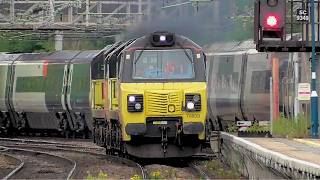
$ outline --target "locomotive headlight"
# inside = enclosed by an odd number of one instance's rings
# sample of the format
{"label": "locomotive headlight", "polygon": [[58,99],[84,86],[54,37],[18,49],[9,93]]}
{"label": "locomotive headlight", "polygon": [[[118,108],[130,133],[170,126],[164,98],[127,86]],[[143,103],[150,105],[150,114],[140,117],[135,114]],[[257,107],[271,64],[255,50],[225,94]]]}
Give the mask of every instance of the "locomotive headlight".
{"label": "locomotive headlight", "polygon": [[189,93],[191,94],[187,93],[189,94],[185,94],[185,103],[186,101],[185,107],[186,111],[201,111],[201,95],[198,93]]}
{"label": "locomotive headlight", "polygon": [[142,106],[141,105],[140,103],[136,103],[135,105],[135,109],[138,110],[140,110]]}
{"label": "locomotive headlight", "polygon": [[193,97],[193,101],[196,102],[198,102],[200,100],[200,96],[198,95],[194,95]]}
{"label": "locomotive headlight", "polygon": [[128,102],[135,102],[135,96],[129,96],[128,100],[130,101]]}
{"label": "locomotive headlight", "polygon": [[194,108],[194,103],[192,102],[188,102],[187,105],[187,109],[189,110],[193,110]]}
{"label": "locomotive headlight", "polygon": [[162,35],[160,37],[160,41],[166,41],[166,36]]}
{"label": "locomotive headlight", "polygon": [[127,96],[127,104],[128,112],[142,112],[143,110],[143,95],[141,94],[132,94]]}

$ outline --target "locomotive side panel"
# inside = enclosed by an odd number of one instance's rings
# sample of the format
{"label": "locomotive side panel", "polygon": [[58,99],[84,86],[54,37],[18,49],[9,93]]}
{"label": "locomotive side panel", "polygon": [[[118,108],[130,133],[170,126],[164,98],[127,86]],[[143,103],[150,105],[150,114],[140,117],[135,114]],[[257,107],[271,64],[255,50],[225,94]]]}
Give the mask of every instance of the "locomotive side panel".
{"label": "locomotive side panel", "polygon": [[208,64],[208,72],[207,76],[208,90],[209,117],[214,119],[218,117],[224,120],[229,121],[233,121],[237,118],[243,118],[240,109],[240,104],[241,84],[243,63],[244,61],[243,57],[243,53],[231,54],[221,54],[209,55]]}
{"label": "locomotive side panel", "polygon": [[41,61],[30,63],[26,63],[20,62],[15,65],[15,74],[13,90],[13,94],[12,98],[14,107],[16,112],[20,114],[21,121],[25,120],[28,124],[27,126],[32,129],[57,129],[58,123],[56,120],[56,116],[54,111],[62,111],[63,109],[61,102],[61,92],[64,72],[64,65],[52,64],[48,65],[47,62]]}
{"label": "locomotive side panel", "polygon": [[11,84],[12,64],[15,59],[21,55],[15,54],[1,54],[0,57],[0,133],[7,132],[5,133],[10,133],[11,129],[16,126],[14,115],[11,108],[10,109],[10,104],[9,100]]}
{"label": "locomotive side panel", "polygon": [[39,62],[29,63],[19,62],[15,62],[14,67],[15,65],[15,72],[13,88],[13,98],[12,96],[14,108],[16,111],[37,112],[48,112],[45,101],[45,80],[43,72],[43,67],[44,69],[43,62]]}
{"label": "locomotive side panel", "polygon": [[247,54],[247,63],[245,69],[245,80],[243,84],[244,88],[243,87],[242,105],[242,109],[244,116],[246,120],[268,121],[270,118],[270,77],[272,77],[272,71],[270,57],[267,53],[257,53],[253,54]]}
{"label": "locomotive side panel", "polygon": [[[19,61],[15,62],[15,73],[14,78],[12,99],[15,110],[18,115],[18,120],[21,128],[28,128],[36,130],[61,130],[67,128],[67,116],[66,111],[67,111],[64,100],[65,96],[65,83],[67,83],[68,67],[69,61],[79,52],[62,52],[53,53],[47,56],[35,57],[28,57],[19,59]],[[69,120],[70,127],[74,124]]]}
{"label": "locomotive side panel", "polygon": [[71,114],[71,115],[78,127],[78,131],[80,130],[84,130],[87,132],[93,130],[93,125],[91,109],[91,84],[92,80],[99,80],[103,79],[103,62],[104,58],[103,51],[97,51],[94,50],[90,51],[84,51],[77,55],[71,62],[69,73],[67,91],[67,100],[68,108]]}
{"label": "locomotive side panel", "polygon": [[9,71],[10,69],[10,64],[7,62],[1,62],[0,60],[0,111],[8,111],[7,104],[7,97],[6,99],[7,94],[6,89],[7,91],[7,78],[11,78],[9,77],[10,73]]}
{"label": "locomotive side panel", "polygon": [[90,79],[91,81],[90,72],[90,62],[88,63],[75,63],[70,66],[69,81],[69,83],[67,93],[67,102],[71,115],[76,123],[79,129],[77,130],[83,130],[87,128],[91,129],[92,130],[91,110],[90,101]]}

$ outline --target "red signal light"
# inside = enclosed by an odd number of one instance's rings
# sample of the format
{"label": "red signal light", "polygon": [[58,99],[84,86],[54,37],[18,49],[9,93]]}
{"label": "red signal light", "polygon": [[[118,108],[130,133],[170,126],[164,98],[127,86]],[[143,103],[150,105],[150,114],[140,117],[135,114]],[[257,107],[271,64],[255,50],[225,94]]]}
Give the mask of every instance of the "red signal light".
{"label": "red signal light", "polygon": [[267,15],[266,22],[266,26],[270,28],[278,28],[278,23],[279,21],[277,17],[273,15],[269,15],[268,17]]}

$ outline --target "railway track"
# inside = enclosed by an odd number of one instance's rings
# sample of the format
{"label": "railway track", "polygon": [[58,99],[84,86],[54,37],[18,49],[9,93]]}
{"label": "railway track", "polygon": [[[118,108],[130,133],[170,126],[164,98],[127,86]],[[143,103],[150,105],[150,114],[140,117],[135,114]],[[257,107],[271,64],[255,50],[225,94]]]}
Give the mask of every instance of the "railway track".
{"label": "railway track", "polygon": [[189,162],[188,164],[190,168],[197,173],[198,173],[198,174],[200,178],[200,179],[209,180],[211,179],[207,173],[200,168],[200,167],[196,165],[197,164],[193,162]]}
{"label": "railway track", "polygon": [[[90,142],[78,142],[74,141],[62,142],[59,140],[54,140],[46,141],[48,140],[21,139],[13,138],[15,139],[5,138],[0,138],[0,142],[6,146],[10,148],[16,147],[37,150],[54,152],[61,155],[67,152],[71,153],[75,153],[86,154],[86,158],[89,158],[89,156],[105,159],[114,162],[137,168],[142,179],[150,179],[150,172],[148,172],[148,167],[147,169],[146,165],[151,163],[139,162],[135,161],[125,158],[117,156],[111,155],[106,155],[104,148],[99,147]],[[209,160],[216,157],[215,155],[206,153],[198,154],[192,157],[189,161],[190,162],[184,161],[184,164],[182,168],[186,168],[191,172],[193,173],[195,178],[210,179],[208,175],[199,167],[193,162],[204,160]],[[79,178],[81,177],[75,176],[74,178]]]}
{"label": "railway track", "polygon": [[197,162],[205,160],[208,160],[208,157],[212,157],[213,156],[209,155],[201,154],[203,155],[198,155],[195,157],[193,157],[185,159],[162,159],[154,160],[152,159],[138,160],[140,164],[143,164],[145,170],[147,175],[147,179],[211,179],[203,169],[199,166]]}
{"label": "railway track", "polygon": [[[54,139],[49,141],[49,140],[30,139],[14,138],[0,138],[0,142],[6,142],[23,144],[42,145],[54,146],[59,147],[79,148],[80,148],[88,150],[92,150],[103,149],[103,148],[97,146],[92,143],[90,142],[92,141],[74,141],[76,140],[70,141],[65,141],[64,143],[64,139]],[[87,145],[83,145],[83,142],[84,143],[90,143]],[[79,145],[80,142],[82,145]]]}
{"label": "railway track", "polygon": [[77,166],[76,162],[68,158],[46,152],[32,150],[28,149],[20,148],[2,147],[1,154],[14,158],[20,161],[20,164],[2,179],[7,179],[11,178],[16,179],[23,179],[27,177],[33,179],[47,179],[51,178],[66,179],[70,179],[74,172]]}
{"label": "railway track", "polygon": [[[0,140],[8,149],[13,148],[20,148],[34,150],[40,150],[45,152],[47,151],[62,156],[67,157],[71,159],[75,159],[76,162],[78,162],[79,166],[75,171],[73,178],[79,179],[80,178],[85,178],[83,172],[88,172],[83,170],[90,158],[90,162],[94,161],[99,161],[101,166],[103,162],[106,165],[108,160],[114,164],[121,164],[121,166],[126,165],[126,168],[130,167],[134,167],[139,173],[142,179],[147,179],[147,175],[145,170],[143,166],[129,159],[117,156],[111,155],[107,155],[103,152],[104,148],[95,147],[91,148],[86,146],[80,145],[71,145],[66,143],[45,141],[17,139],[10,140],[9,138],[4,140]],[[115,177],[118,178],[131,178],[129,177]],[[83,157],[85,157],[85,161],[84,162]],[[119,173],[118,170],[114,172]],[[44,144],[41,143],[44,142]],[[113,166],[115,165],[110,165]],[[117,167],[112,167],[115,168]]]}
{"label": "railway track", "polygon": [[[2,153],[3,152],[7,151],[9,149],[7,148],[0,147],[1,151],[0,149],[0,155],[4,157],[5,158],[13,159],[19,162],[19,164],[17,164],[14,168],[10,168],[13,169],[7,173],[5,172],[1,173],[1,174],[0,178],[2,175],[3,179],[4,180],[6,180],[12,176],[24,166],[24,162],[23,160],[18,158],[11,155]],[[8,162],[7,164],[9,164]]]}

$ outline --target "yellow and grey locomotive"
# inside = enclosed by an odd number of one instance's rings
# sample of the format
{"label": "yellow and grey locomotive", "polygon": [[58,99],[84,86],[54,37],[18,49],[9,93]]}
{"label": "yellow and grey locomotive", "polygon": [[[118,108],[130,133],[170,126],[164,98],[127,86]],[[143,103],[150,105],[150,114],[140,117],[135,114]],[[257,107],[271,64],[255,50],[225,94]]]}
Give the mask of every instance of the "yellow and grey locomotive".
{"label": "yellow and grey locomotive", "polygon": [[206,98],[205,57],[201,48],[193,42],[185,37],[166,32],[156,32],[156,33],[123,43],[116,44],[107,50],[104,67],[105,75],[104,79],[92,81],[92,110],[94,125],[93,138],[98,145],[103,146],[110,152],[115,151],[129,154],[137,157],[148,158],[179,157],[187,157],[199,152],[202,144],[205,140],[205,126],[207,109]]}

